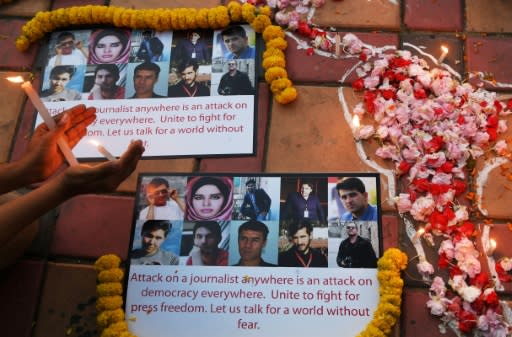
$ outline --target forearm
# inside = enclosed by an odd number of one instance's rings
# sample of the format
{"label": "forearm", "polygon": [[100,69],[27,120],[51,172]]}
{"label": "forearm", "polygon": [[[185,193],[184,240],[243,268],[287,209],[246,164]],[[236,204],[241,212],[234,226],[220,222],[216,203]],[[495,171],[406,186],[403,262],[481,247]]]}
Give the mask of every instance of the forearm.
{"label": "forearm", "polygon": [[23,160],[18,160],[18,161],[2,164],[0,164],[0,195],[28,185],[32,184],[36,182],[33,175],[29,171],[29,167],[23,163]]}
{"label": "forearm", "polygon": [[14,236],[34,221],[50,210],[54,208],[73,194],[67,191],[59,176],[49,181],[40,187],[30,192],[4,204],[0,205],[0,246],[2,246]]}

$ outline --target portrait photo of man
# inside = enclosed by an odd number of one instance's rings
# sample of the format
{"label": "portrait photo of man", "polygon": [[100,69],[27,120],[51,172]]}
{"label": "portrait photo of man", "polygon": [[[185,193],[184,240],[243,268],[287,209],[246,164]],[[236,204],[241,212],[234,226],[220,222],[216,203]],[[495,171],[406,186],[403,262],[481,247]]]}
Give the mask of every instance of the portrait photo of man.
{"label": "portrait photo of man", "polygon": [[117,84],[120,79],[120,74],[118,66],[114,64],[100,64],[95,66],[94,73],[94,84],[89,93],[88,98],[90,100],[117,99],[123,99],[125,96],[125,88]]}
{"label": "portrait photo of man", "polygon": [[[155,88],[159,82],[159,77],[161,70],[160,66],[157,63],[146,62],[139,64],[134,68],[133,75],[133,86],[134,94],[130,98],[161,98],[166,97],[155,92]],[[166,77],[163,81],[167,82]]]}
{"label": "portrait photo of man", "polygon": [[146,186],[146,199],[148,206],[142,209],[139,215],[139,219],[144,220],[156,219],[171,220],[182,220],[184,216],[185,204],[182,198],[180,197],[178,189],[176,187],[171,187],[169,181],[162,177],[153,177]]}
{"label": "portrait photo of man", "polygon": [[262,221],[267,220],[269,213],[271,205],[271,199],[264,189],[260,188],[256,188],[256,180],[252,179],[245,182],[246,192],[244,196],[243,202],[241,206],[241,212],[244,217],[255,220]]}
{"label": "portrait photo of man", "polygon": [[336,259],[336,262],[339,267],[348,268],[377,268],[377,259],[376,254],[370,240],[366,239],[359,235],[359,223],[352,221],[350,221],[343,224],[345,228],[347,237],[340,243]]}
{"label": "portrait photo of man", "polygon": [[[263,257],[264,250],[266,249],[269,235],[269,229],[267,225],[261,221],[251,220],[241,224],[237,229],[238,238],[237,242],[238,248],[239,259],[237,263],[233,264],[235,266],[249,266],[272,267],[277,266],[275,264],[267,262]],[[271,251],[269,255],[273,255],[273,259],[277,257],[277,251],[274,247],[270,247]]]}
{"label": "portrait photo of man", "polygon": [[344,179],[335,186],[337,190],[342,203],[346,211],[340,217],[341,221],[357,220],[364,221],[378,221],[378,210],[376,206],[369,204],[369,196],[364,183],[359,177],[349,177]]}
{"label": "portrait photo of man", "polygon": [[199,66],[195,60],[188,59],[180,63],[177,68],[177,71],[181,79],[179,82],[173,85],[169,86],[168,91],[168,97],[189,97],[210,96],[210,89],[205,85],[197,81],[198,71]]}
{"label": "portrait photo of man", "polygon": [[222,231],[220,225],[217,221],[198,221],[194,223],[193,232],[193,247],[186,261],[186,265],[220,266],[228,266],[228,251],[219,247],[219,245],[222,239]]}
{"label": "portrait photo of man", "polygon": [[227,60],[238,59],[255,59],[255,48],[249,45],[249,39],[248,34],[246,30],[243,26],[239,25],[234,25],[228,27],[220,32],[221,37],[225,48],[227,51],[222,57]]}
{"label": "portrait photo of man", "polygon": [[243,72],[237,69],[238,67],[237,60],[228,60],[227,63],[228,68],[226,73],[223,74],[221,78],[218,86],[217,91],[219,95],[253,95],[255,91],[247,72]]}
{"label": "portrait photo of man", "polygon": [[320,182],[315,183],[304,179],[296,182],[299,187],[299,191],[294,191],[287,194],[285,201],[283,210],[285,219],[291,219],[295,221],[306,219],[312,222],[319,223],[325,223],[326,220],[324,208],[321,203],[319,195],[315,192],[315,186],[319,186]]}
{"label": "portrait photo of man", "polygon": [[326,254],[320,249],[314,248],[311,246],[313,239],[313,226],[308,219],[302,219],[291,223],[287,231],[287,234],[292,245],[289,249],[279,253],[278,262],[279,266],[288,267],[302,267],[306,268],[315,267],[328,267],[328,262]]}
{"label": "portrait photo of man", "polygon": [[130,253],[131,260],[131,264],[142,265],[179,265],[179,258],[175,253],[161,249],[162,244],[166,239],[172,227],[172,223],[167,220],[148,220],[143,223],[140,234],[141,236],[141,243],[140,248],[135,249]]}
{"label": "portrait photo of man", "polygon": [[50,69],[59,65],[86,65],[88,57],[88,52],[82,40],[83,39],[77,39],[75,34],[80,34],[86,41],[91,31],[78,31],[76,32],[64,31],[56,34],[56,41],[54,45],[54,55],[48,59],[48,66]]}

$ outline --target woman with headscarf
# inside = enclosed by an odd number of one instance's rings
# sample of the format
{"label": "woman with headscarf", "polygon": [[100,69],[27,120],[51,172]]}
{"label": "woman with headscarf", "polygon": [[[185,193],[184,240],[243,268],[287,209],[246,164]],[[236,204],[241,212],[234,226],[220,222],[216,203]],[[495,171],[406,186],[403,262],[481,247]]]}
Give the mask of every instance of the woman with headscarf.
{"label": "woman with headscarf", "polygon": [[233,194],[232,196],[233,184],[232,179],[228,177],[219,177],[211,176],[209,177],[194,177],[188,181],[186,191],[186,210],[185,219],[193,221],[202,220],[231,220],[233,205]]}
{"label": "woman with headscarf", "polygon": [[89,46],[89,64],[123,64],[128,62],[131,47],[130,38],[130,32],[126,30],[112,29],[101,29],[93,32],[90,37]]}

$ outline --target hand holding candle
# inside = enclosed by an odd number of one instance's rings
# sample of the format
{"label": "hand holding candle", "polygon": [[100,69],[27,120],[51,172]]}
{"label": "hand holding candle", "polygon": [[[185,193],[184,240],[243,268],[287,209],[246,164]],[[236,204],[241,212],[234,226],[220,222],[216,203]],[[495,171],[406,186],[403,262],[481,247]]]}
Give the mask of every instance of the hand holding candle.
{"label": "hand holding candle", "polygon": [[[51,116],[43,103],[29,81],[24,81],[20,75],[16,77],[12,77],[6,78],[10,81],[14,83],[22,83],[21,86],[31,101],[34,106],[38,111],[44,122],[50,130],[54,130],[56,128],[56,124],[54,120]],[[56,141],[59,147],[66,160],[71,166],[79,164],[66,141],[61,137]]]}
{"label": "hand holding candle", "polygon": [[116,158],[102,145],[98,141],[92,140],[90,140],[90,143],[96,146],[98,151],[99,152],[105,157],[109,160],[112,161],[116,160]]}

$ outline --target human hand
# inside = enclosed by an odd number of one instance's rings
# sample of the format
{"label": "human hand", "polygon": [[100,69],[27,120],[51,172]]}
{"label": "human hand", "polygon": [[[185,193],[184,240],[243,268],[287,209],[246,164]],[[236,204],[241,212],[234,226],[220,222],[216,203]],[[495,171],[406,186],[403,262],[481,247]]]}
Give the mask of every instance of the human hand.
{"label": "human hand", "polygon": [[57,145],[57,140],[62,136],[72,149],[81,139],[86,133],[87,128],[96,118],[96,110],[92,107],[86,108],[85,105],[78,105],[65,111],[54,118],[56,121],[56,130],[51,130],[43,123],[36,128],[32,136],[25,154],[20,161],[22,169],[30,183],[38,182],[46,179],[55,173],[60,166],[64,163],[64,158]]}
{"label": "human hand", "polygon": [[174,200],[175,201],[176,201],[180,198],[179,197],[177,189],[169,188],[169,194],[170,198]]}
{"label": "human hand", "polygon": [[72,197],[80,194],[113,192],[119,185],[123,181],[134,171],[145,149],[142,144],[142,141],[138,140],[131,143],[128,148],[119,159],[113,161],[109,161],[93,166],[82,164],[69,167],[56,179],[60,179],[59,185],[66,197]]}
{"label": "human hand", "polygon": [[83,47],[83,42],[81,40],[77,40],[79,41],[76,41],[75,46],[77,49],[82,49]]}

